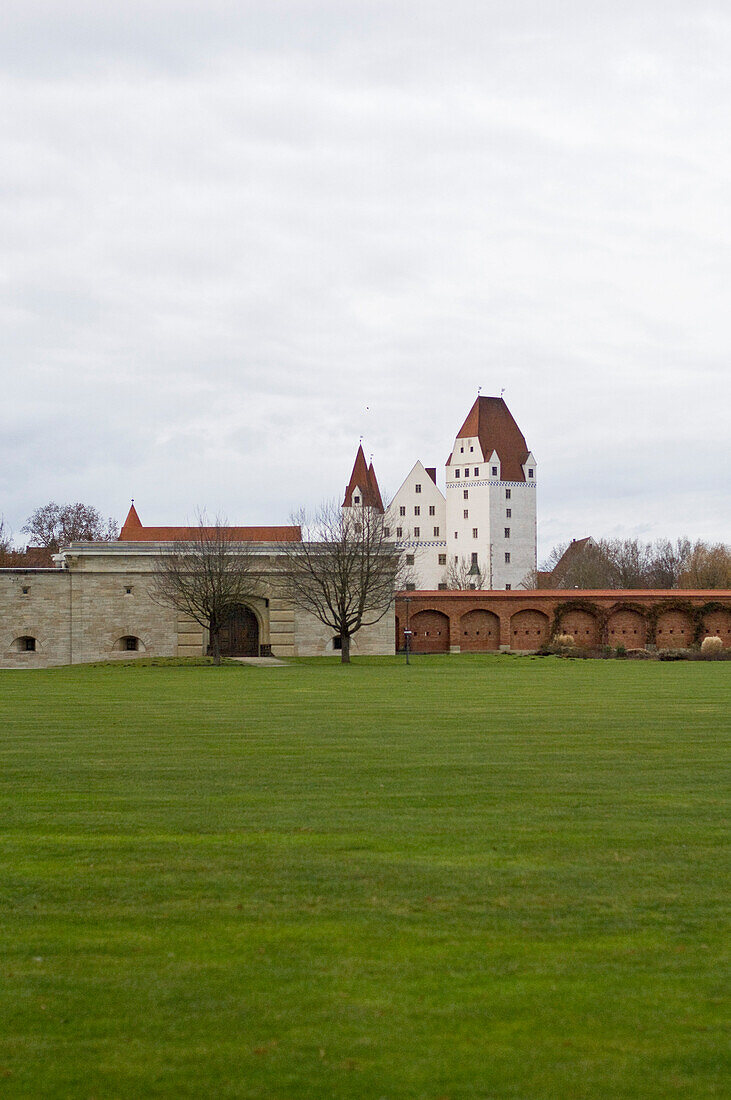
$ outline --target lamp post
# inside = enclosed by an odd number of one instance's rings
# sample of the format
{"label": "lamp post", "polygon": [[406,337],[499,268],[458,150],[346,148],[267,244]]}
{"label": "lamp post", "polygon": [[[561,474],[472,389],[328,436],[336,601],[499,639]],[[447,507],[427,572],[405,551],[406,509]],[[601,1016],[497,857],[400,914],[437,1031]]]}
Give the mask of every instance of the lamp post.
{"label": "lamp post", "polygon": [[404,630],[406,665],[409,665],[410,643],[412,632],[409,627],[410,597],[405,597],[406,611],[406,626]]}

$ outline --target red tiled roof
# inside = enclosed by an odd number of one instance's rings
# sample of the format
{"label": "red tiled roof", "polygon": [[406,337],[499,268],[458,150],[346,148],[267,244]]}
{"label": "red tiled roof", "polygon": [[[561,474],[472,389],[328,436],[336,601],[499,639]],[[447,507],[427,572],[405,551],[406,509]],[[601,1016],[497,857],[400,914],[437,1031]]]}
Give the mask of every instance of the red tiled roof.
{"label": "red tiled roof", "polygon": [[[143,527],[133,504],[119,535],[119,542],[162,542],[195,541],[200,535],[202,530],[210,537],[215,531],[215,527],[201,528],[197,526],[177,527]],[[290,542],[301,541],[301,527],[294,525],[289,526],[245,527],[226,527],[226,531],[230,533],[231,541],[238,542]]]}
{"label": "red tiled roof", "polygon": [[[525,439],[502,398],[480,396],[476,400],[456,438],[477,438],[483,451],[483,460],[488,460],[493,451],[497,452],[501,463],[501,479],[505,481],[526,481],[522,466],[527,460],[529,452]],[[451,465],[452,457],[451,453],[446,465]]]}
{"label": "red tiled roof", "polygon": [[382,513],[384,509],[373,464],[368,468],[361,444],[359,445],[349,483],[346,487],[343,507],[351,507],[353,503],[352,497],[355,490],[360,489],[362,496],[361,505],[375,509]]}

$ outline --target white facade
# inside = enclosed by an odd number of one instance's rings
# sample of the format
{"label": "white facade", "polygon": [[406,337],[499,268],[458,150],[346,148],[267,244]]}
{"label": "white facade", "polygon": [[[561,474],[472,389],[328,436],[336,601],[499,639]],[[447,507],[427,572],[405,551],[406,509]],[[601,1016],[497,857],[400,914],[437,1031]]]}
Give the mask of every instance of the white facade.
{"label": "white facade", "polygon": [[445,584],[448,559],[448,550],[446,534],[446,501],[435,481],[435,470],[428,471],[418,460],[395,496],[389,508],[386,520],[390,535],[406,555],[406,585],[421,589],[436,589]]}
{"label": "white facade", "polygon": [[[489,589],[518,589],[536,569],[536,501],[537,463],[502,398],[478,397],[455,441],[454,448],[445,466],[446,498],[437,487],[435,472],[417,462],[393,499],[387,520],[391,536],[406,553],[413,556],[412,573],[407,578],[419,590],[473,586]],[[481,575],[474,579],[467,574],[474,562]]]}
{"label": "white facade", "polygon": [[490,589],[516,589],[536,567],[536,463],[531,453],[524,464],[525,481],[505,480],[502,476],[502,465],[499,455],[493,450],[486,460],[479,457],[482,453],[478,439],[470,437],[456,440],[452,463],[446,467],[446,501],[448,561],[457,568],[463,561],[468,568],[477,554],[477,563],[483,578],[483,587]]}

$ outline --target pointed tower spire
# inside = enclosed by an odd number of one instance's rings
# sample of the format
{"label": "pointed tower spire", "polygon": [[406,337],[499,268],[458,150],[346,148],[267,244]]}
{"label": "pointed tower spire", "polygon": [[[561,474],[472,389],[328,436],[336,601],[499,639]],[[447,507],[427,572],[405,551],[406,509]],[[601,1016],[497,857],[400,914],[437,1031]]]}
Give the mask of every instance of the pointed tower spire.
{"label": "pointed tower spire", "polygon": [[125,541],[126,537],[142,529],[142,525],[134,505],[134,499],[132,499],[131,506],[121,530],[119,537],[119,541]]}
{"label": "pointed tower spire", "polygon": [[357,505],[373,508],[383,514],[384,509],[376,477],[372,462],[369,469],[361,444],[359,444],[351,476],[346,488],[343,507],[349,507]]}

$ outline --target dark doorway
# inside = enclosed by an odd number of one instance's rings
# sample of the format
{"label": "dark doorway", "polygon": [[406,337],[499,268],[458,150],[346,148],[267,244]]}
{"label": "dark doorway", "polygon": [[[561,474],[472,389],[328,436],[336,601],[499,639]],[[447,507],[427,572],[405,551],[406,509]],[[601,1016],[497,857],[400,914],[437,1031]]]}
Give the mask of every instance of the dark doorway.
{"label": "dark doorway", "polygon": [[259,656],[259,631],[258,622],[253,612],[241,604],[230,609],[229,613],[220,630],[220,651],[222,656]]}

